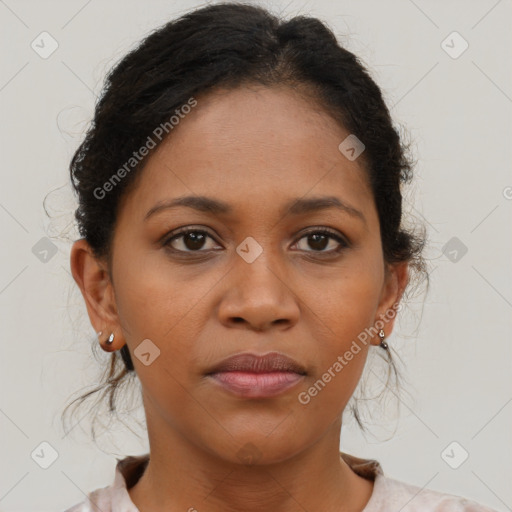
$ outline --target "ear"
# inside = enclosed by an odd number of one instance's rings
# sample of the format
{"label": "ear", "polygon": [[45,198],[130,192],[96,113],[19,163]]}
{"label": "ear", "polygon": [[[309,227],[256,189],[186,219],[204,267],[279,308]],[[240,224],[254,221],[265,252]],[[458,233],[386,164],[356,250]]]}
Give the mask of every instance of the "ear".
{"label": "ear", "polygon": [[387,337],[392,333],[393,328],[401,298],[409,281],[409,266],[408,262],[399,262],[401,263],[387,264],[385,268],[385,276],[380,299],[375,320],[379,330],[381,325]]}
{"label": "ear", "polygon": [[[119,323],[114,291],[107,267],[105,262],[96,258],[90,246],[85,239],[79,239],[73,243],[70,256],[70,265],[73,278],[79,287],[84,298],[91,323],[96,332],[102,331],[100,342],[103,349],[109,352],[120,349],[124,344],[122,333]],[[113,343],[109,345],[104,344],[112,331],[115,335]]]}

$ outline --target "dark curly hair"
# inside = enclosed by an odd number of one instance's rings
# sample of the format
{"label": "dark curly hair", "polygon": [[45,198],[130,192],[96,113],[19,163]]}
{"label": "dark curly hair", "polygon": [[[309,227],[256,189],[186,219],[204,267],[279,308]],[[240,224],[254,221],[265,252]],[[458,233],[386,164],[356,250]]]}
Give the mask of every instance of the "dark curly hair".
{"label": "dark curly hair", "polygon": [[[172,115],[193,98],[218,88],[236,88],[244,85],[289,86],[303,94],[311,104],[322,107],[347,130],[363,141],[365,148],[362,158],[377,208],[384,258],[387,263],[409,262],[416,274],[428,278],[422,253],[426,238],[404,228],[401,185],[411,180],[413,163],[407,155],[408,148],[394,126],[380,90],[358,58],[339,44],[333,32],[318,19],[301,15],[285,21],[263,8],[243,3],[220,3],[192,11],[152,32],[113,67],[106,78],[89,130],[70,163],[71,182],[79,201],[75,214],[80,235],[87,240],[97,258],[106,258],[111,269],[111,245],[121,200],[135,185],[147,160],[142,160],[108,192],[108,200],[99,200],[97,192],[133,156],[133,152],[144,145],[157,126],[167,123]],[[80,397],[80,402],[101,389],[108,395],[110,412],[115,411],[115,391],[127,375],[136,373],[126,344],[118,354],[114,351],[102,385]],[[389,375],[399,378],[389,349],[386,356],[390,365]],[[365,430],[355,406],[352,410],[360,427]]]}

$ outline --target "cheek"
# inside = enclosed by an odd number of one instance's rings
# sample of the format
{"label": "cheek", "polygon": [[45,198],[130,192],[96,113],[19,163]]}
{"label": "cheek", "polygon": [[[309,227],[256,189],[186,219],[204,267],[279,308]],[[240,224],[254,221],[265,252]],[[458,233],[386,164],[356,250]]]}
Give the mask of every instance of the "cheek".
{"label": "cheek", "polygon": [[[149,270],[144,272],[127,272],[125,280],[120,274],[116,291],[116,300],[120,324],[133,361],[136,372],[142,384],[152,390],[151,395],[159,386],[168,393],[173,387],[174,379],[180,379],[179,371],[186,365],[187,350],[179,330],[183,328],[183,320],[192,306],[182,292],[181,287],[173,285],[160,278],[158,272]],[[146,365],[143,357],[139,358],[142,353],[150,353],[150,364]],[[141,348],[147,346],[147,351]]]}
{"label": "cheek", "polygon": [[331,339],[332,348],[341,351],[346,345],[350,346],[352,340],[357,338],[359,334],[374,323],[382,286],[383,272],[379,261],[365,259],[363,255],[356,255],[342,267],[337,274],[332,276],[324,292],[315,297],[313,310],[328,328],[327,332]]}
{"label": "cheek", "polygon": [[[342,413],[356,388],[363,372],[370,344],[369,337],[359,338],[362,333],[373,324],[376,299],[375,284],[355,279],[353,283],[346,281],[343,288],[334,288],[335,300],[325,299],[317,304],[317,308],[322,311],[323,335],[315,339],[314,368],[300,396],[297,397],[299,410],[304,414],[304,421],[314,416],[319,424],[331,423]],[[321,328],[317,328],[317,335]]]}
{"label": "cheek", "polygon": [[318,383],[310,395],[319,397],[311,399],[311,403],[322,403],[327,410],[332,406],[335,410],[344,407],[356,387],[362,373],[370,344],[370,338],[366,333],[374,323],[381,287],[382,274],[378,263],[359,258],[339,273],[339,279],[331,279],[329,289],[315,299],[313,310],[317,319],[317,334],[322,333],[317,342],[318,348],[313,381]]}
{"label": "cheek", "polygon": [[121,323],[125,328],[132,343],[147,338],[153,339],[156,344],[166,346],[171,339],[177,347],[187,342],[179,334],[185,325],[192,324],[191,320],[201,309],[201,302],[214,286],[219,277],[211,273],[195,271],[196,278],[190,280],[190,271],[180,269],[165,259],[160,252],[155,251],[154,257],[139,257],[135,254],[128,260],[118,265],[115,282],[119,283],[116,287],[116,302]]}

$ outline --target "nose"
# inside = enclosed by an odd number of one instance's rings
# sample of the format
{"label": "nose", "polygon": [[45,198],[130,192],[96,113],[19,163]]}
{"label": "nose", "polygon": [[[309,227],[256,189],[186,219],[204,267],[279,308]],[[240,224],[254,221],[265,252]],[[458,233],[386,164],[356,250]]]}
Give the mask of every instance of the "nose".
{"label": "nose", "polygon": [[300,313],[299,305],[291,283],[285,273],[279,270],[275,265],[271,265],[263,254],[252,263],[248,263],[241,259],[235,263],[235,267],[227,274],[225,282],[225,292],[222,297],[218,310],[219,321],[227,327],[247,329],[255,331],[264,331],[274,328],[282,330],[288,329],[297,323]]}

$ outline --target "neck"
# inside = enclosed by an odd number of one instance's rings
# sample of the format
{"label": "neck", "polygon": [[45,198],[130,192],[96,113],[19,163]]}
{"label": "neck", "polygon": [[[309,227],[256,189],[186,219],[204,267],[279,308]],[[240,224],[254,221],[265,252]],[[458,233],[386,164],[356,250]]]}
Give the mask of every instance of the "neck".
{"label": "neck", "polygon": [[321,510],[337,512],[363,510],[372,493],[374,483],[357,475],[340,456],[339,449],[341,422],[336,422],[323,438],[301,452],[282,461],[264,465],[245,465],[225,460],[193,444],[174,430],[164,443],[156,442],[161,436],[154,437],[148,424],[150,444],[150,460],[142,477],[129,491],[131,499],[140,510],[145,510],[173,512],[178,511],[239,512],[259,512],[263,510],[278,510],[282,512],[303,512],[307,510]]}

